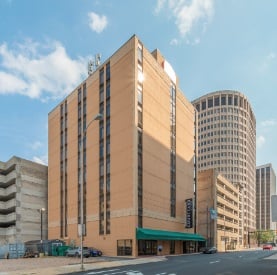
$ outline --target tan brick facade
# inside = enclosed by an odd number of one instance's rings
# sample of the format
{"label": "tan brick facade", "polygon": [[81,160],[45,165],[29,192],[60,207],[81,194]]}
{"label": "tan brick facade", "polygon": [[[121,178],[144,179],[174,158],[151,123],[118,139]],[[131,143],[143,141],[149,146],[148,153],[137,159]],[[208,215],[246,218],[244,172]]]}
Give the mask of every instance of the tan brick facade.
{"label": "tan brick facade", "polygon": [[198,229],[200,234],[206,237],[208,246],[217,246],[218,251],[235,250],[242,248],[239,244],[239,189],[221,175],[217,173],[214,169],[210,169],[198,173],[197,191],[198,201]]}
{"label": "tan brick facade", "polygon": [[[194,109],[176,85],[176,102],[174,115],[176,130],[175,144],[176,156],[175,174],[176,178],[175,186],[171,189],[170,179],[171,175],[171,111],[170,90],[173,84],[169,76],[162,67],[164,59],[158,51],[154,52],[157,59],[139,42],[135,35],[107,60],[59,105],[49,113],[49,239],[59,238],[79,244],[79,238],[77,232],[78,214],[78,145],[78,106],[82,104],[82,123],[86,111],[86,126],[98,112],[105,114],[103,121],[93,121],[87,130],[86,139],[86,204],[86,234],[83,245],[99,247],[106,255],[118,255],[118,240],[132,241],[132,255],[136,256],[138,252],[136,236],[136,227],[138,227],[138,214],[142,203],[142,223],[144,228],[194,233],[194,228],[186,229],[184,224],[185,218],[184,203],[186,199],[193,198],[194,170]],[[139,137],[138,130],[142,133],[142,196],[139,195],[138,172]],[[101,176],[101,137],[100,128],[104,124],[104,139],[103,176],[104,186],[102,191],[100,182]],[[105,98],[102,105],[99,90],[102,86],[100,77],[101,69],[105,71],[104,76],[105,80],[103,86]],[[175,197],[175,217],[171,215],[171,199]],[[161,241],[165,253],[169,253],[169,242]],[[138,103],[138,84],[142,90],[142,104]],[[175,253],[182,253],[181,242],[175,244]],[[78,99],[79,90],[84,95],[84,83],[86,88],[86,99]],[[142,68],[144,80],[140,84],[138,67]],[[138,46],[142,49],[142,62],[138,62]],[[110,98],[107,97],[107,89],[110,84]],[[108,79],[108,68],[111,72]],[[110,141],[109,148],[106,140]],[[139,130],[137,126],[142,123]]]}

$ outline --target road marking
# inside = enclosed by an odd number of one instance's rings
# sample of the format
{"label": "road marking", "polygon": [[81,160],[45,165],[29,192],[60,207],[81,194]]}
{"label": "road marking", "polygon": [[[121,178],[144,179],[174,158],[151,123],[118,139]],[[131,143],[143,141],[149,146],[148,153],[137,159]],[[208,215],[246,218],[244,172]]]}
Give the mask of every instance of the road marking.
{"label": "road marking", "polygon": [[210,264],[212,264],[220,262],[219,259],[218,261],[210,262]]}
{"label": "road marking", "polygon": [[121,270],[119,269],[113,269],[111,270],[102,271],[94,272],[90,272],[86,274],[99,274],[107,272],[111,272]]}

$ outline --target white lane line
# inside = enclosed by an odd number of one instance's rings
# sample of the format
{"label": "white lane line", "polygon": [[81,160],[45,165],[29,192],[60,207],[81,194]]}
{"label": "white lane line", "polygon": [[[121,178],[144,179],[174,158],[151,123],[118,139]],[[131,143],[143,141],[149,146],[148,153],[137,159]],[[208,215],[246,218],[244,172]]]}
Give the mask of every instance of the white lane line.
{"label": "white lane line", "polygon": [[212,264],[220,262],[219,259],[218,261],[210,262],[210,264]]}
{"label": "white lane line", "polygon": [[86,274],[99,274],[107,272],[111,272],[121,270],[119,269],[113,269],[111,270],[102,271],[94,272],[90,272]]}

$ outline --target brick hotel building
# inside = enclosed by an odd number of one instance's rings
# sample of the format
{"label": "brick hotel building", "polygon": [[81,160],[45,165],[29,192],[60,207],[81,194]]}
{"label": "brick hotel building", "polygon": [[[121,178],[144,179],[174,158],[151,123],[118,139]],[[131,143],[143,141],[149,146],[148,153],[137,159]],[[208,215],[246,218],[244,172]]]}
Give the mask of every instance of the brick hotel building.
{"label": "brick hotel building", "polygon": [[[197,251],[204,238],[196,233],[195,216],[191,203],[194,197],[196,132],[195,131],[195,109],[178,87],[178,80],[172,68],[157,49],[150,53],[137,37],[133,36],[122,46],[57,106],[49,114],[49,210],[49,239],[63,238],[69,244],[79,245],[78,226],[81,222],[81,193],[83,189],[84,245],[98,247],[107,255],[126,255],[157,254],[158,245],[163,247],[162,254],[176,254]],[[98,121],[93,119],[99,112],[104,117]]]}

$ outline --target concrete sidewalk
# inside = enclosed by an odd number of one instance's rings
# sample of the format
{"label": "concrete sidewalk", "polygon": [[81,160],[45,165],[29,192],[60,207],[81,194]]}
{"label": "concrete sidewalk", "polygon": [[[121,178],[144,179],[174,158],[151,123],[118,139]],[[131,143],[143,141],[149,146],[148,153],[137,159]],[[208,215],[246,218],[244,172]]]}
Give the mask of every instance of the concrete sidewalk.
{"label": "concrete sidewalk", "polygon": [[[79,260],[79,263],[75,262],[71,264],[59,265],[59,262],[55,262],[55,260],[60,258],[56,258],[48,264],[52,264],[52,266],[47,267],[43,266],[39,267],[40,265],[40,258],[34,259],[28,259],[35,261],[30,261],[30,266],[24,266],[19,267],[19,270],[8,271],[8,265],[5,266],[6,271],[0,271],[0,275],[50,275],[65,274],[69,274],[75,272],[81,271],[81,265]],[[154,262],[165,261],[167,257],[161,256],[157,256],[153,257],[148,257],[132,259],[124,259],[120,260],[120,258],[116,260],[102,260],[98,258],[94,260],[90,261],[84,261],[84,270],[91,270],[103,268],[107,268],[138,264],[141,264]],[[17,264],[21,261],[27,259],[16,259],[14,263],[15,265],[17,260]],[[11,260],[2,260],[7,264],[11,264]],[[1,267],[0,270],[4,270]]]}

